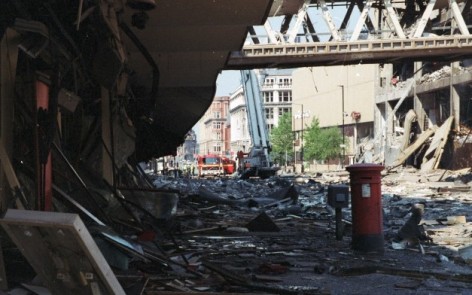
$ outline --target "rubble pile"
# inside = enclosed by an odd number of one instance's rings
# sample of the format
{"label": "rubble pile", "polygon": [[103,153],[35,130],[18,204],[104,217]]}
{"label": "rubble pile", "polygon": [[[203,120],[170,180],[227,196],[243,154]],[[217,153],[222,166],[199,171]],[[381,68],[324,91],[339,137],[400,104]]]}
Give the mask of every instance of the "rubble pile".
{"label": "rubble pile", "polygon": [[449,66],[445,66],[439,70],[433,72],[428,74],[423,75],[420,79],[419,78],[418,84],[429,83],[436,81],[443,78],[449,77],[451,74],[451,69]]}
{"label": "rubble pile", "polygon": [[[450,77],[451,75],[451,67],[446,65],[441,68],[441,69],[425,74],[418,80],[417,84],[422,84],[434,82],[444,78]],[[453,68],[453,75],[457,75],[471,71],[470,67],[466,67],[458,66]]]}
{"label": "rubble pile", "polygon": [[[204,179],[148,175],[159,193],[167,191],[179,196],[175,206],[169,206],[170,214],[157,218],[150,213],[154,206],[127,199],[134,207],[135,229],[124,215],[121,223],[126,230],[85,222],[87,228],[126,294],[183,294],[196,292],[219,293],[312,294],[374,294],[415,292],[419,294],[441,294],[448,292],[463,294],[472,288],[472,255],[471,196],[472,174],[469,168],[459,171],[437,170],[426,174],[414,168],[398,168],[382,174],[382,200],[384,243],[385,251],[382,255],[356,252],[351,249],[351,208],[343,208],[342,213],[343,230],[341,240],[336,237],[335,211],[327,203],[328,186],[335,184],[349,184],[349,174],[344,171],[320,173],[313,175],[279,175],[265,180],[257,179],[220,178]],[[44,282],[33,281],[34,273],[29,266],[32,261],[24,262],[15,247],[4,247],[8,276],[13,277],[14,290],[26,289],[31,290],[35,284],[48,285]],[[411,242],[398,239],[415,208],[422,208],[421,215],[414,223],[427,238]],[[47,237],[51,250],[58,242]],[[11,265],[15,266],[17,272],[11,272]],[[127,192],[123,192],[128,199],[132,196]]]}

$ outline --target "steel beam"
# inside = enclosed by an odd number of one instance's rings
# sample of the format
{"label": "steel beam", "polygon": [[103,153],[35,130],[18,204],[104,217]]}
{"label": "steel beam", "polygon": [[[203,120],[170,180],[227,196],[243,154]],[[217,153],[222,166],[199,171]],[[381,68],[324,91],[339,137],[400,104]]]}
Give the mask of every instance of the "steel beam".
{"label": "steel beam", "polygon": [[272,28],[271,24],[270,23],[268,19],[264,24],[264,27],[267,33],[269,43],[275,44],[284,43],[285,43],[284,39],[282,38],[277,38],[277,34],[276,33]]}
{"label": "steel beam", "polygon": [[434,58],[435,60],[450,61],[472,57],[472,36],[466,36],[456,35],[431,38],[403,39],[377,40],[367,40],[348,42],[334,42],[269,45],[246,45],[241,52],[232,52],[225,69],[246,69],[266,67],[270,68],[279,67],[289,67],[350,64],[359,63],[387,63],[393,60],[399,61],[403,59],[429,60]]}
{"label": "steel beam", "polygon": [[323,18],[325,21],[328,27],[331,34],[333,40],[338,41],[342,40],[341,39],[341,36],[340,38],[339,33],[332,19],[331,13],[330,12],[324,0],[319,0],[318,2],[320,5],[322,10]]}
{"label": "steel beam", "polygon": [[426,7],[424,12],[422,16],[419,21],[418,21],[416,30],[413,30],[409,36],[411,38],[417,38],[421,37],[428,22],[435,4],[437,0],[430,0]]}
{"label": "steel beam", "polygon": [[350,41],[354,41],[358,40],[359,36],[363,26],[364,26],[369,11],[373,3],[373,0],[368,0],[362,10],[361,14],[355,27],[352,35],[351,36]]}
{"label": "steel beam", "polygon": [[305,18],[307,14],[308,5],[306,4],[304,4],[302,8],[299,11],[296,17],[296,21],[291,30],[289,30],[287,42],[291,43],[295,42],[297,35],[302,24],[305,20]]}
{"label": "steel beam", "polygon": [[406,37],[400,24],[398,20],[398,18],[394,10],[392,5],[391,0],[385,0],[384,2],[388,17],[391,22],[398,37],[404,39],[402,38],[406,38]]}
{"label": "steel beam", "polygon": [[465,22],[462,15],[460,8],[459,8],[457,3],[456,0],[450,0],[450,8],[458,26],[460,31],[462,35],[469,35],[469,31]]}

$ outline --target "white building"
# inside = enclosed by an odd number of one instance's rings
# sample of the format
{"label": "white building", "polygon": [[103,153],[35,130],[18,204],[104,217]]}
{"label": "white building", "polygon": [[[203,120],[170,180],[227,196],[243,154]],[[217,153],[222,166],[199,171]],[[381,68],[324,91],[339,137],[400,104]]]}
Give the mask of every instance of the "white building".
{"label": "white building", "polygon": [[247,112],[245,98],[243,89],[242,84],[235,92],[230,95],[229,110],[230,115],[231,137],[231,150],[234,154],[238,151],[249,152],[250,147],[252,143],[251,140],[248,127]]}
{"label": "white building", "polygon": [[[291,111],[292,93],[292,70],[274,70],[268,69],[258,72],[259,79],[261,82],[260,88],[262,101],[264,109],[267,127],[269,131],[278,125],[279,117],[285,113]],[[243,87],[241,86],[235,92],[230,95],[229,111],[230,115],[231,137],[231,150],[234,154],[238,151],[249,152],[252,144],[248,123],[246,104]]]}
{"label": "white building", "polygon": [[261,73],[264,77],[261,89],[267,124],[269,132],[274,127],[278,126],[279,119],[284,113],[291,112],[292,98],[292,69],[286,70],[266,70]]}

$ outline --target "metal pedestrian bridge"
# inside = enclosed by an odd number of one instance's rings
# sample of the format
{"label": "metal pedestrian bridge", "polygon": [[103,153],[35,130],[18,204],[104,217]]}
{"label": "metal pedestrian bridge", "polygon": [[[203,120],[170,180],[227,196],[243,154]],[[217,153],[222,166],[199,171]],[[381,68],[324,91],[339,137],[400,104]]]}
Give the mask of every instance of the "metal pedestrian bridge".
{"label": "metal pedestrian bridge", "polygon": [[238,52],[232,52],[227,65],[227,69],[264,68],[300,67],[307,66],[340,65],[367,63],[388,63],[399,62],[406,59],[413,60],[422,60],[451,61],[464,59],[472,56],[472,36],[442,36],[442,37],[407,39],[374,40],[356,41],[341,41],[329,42],[273,45],[269,44],[261,45],[248,45]]}
{"label": "metal pedestrian bridge", "polygon": [[[250,28],[243,50],[231,52],[226,65],[225,69],[274,68],[357,64],[362,63],[390,63],[408,61],[456,61],[472,57],[472,37],[469,32],[470,25],[466,20],[470,19],[471,1],[438,1],[434,0],[424,1],[413,0],[399,1],[333,1],[328,4],[324,1],[306,1],[296,15],[288,16],[279,21],[280,26],[276,27],[270,19],[262,26]],[[335,15],[344,14],[342,22],[335,23]],[[327,32],[321,32],[321,19]],[[356,6],[359,13],[354,13]],[[319,17],[320,21],[314,19]]]}

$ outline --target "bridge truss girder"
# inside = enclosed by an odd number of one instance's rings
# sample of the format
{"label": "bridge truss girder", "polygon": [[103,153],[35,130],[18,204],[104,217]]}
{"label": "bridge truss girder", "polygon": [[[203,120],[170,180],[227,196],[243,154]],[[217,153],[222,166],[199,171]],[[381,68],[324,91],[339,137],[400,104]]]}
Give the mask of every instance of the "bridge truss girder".
{"label": "bridge truss girder", "polygon": [[[284,67],[347,64],[363,62],[370,63],[388,62],[393,60],[421,60],[433,58],[440,58],[444,60],[454,60],[469,57],[470,49],[466,50],[463,46],[469,47],[468,42],[456,42],[452,35],[462,37],[470,36],[468,19],[472,0],[463,1],[449,0],[430,0],[426,1],[416,0],[401,1],[395,0],[339,1],[307,0],[296,15],[285,16],[279,31],[275,30],[276,26],[267,21],[261,34],[260,28],[252,28],[242,51],[232,53],[227,64],[227,69],[237,68],[274,67]],[[382,48],[374,45],[386,41],[398,41],[402,44],[412,40],[423,39],[432,35],[448,44],[448,48],[421,48],[428,50],[421,52],[419,48],[395,46],[391,48]],[[343,47],[347,48],[341,52],[329,50],[318,57],[320,46]],[[313,16],[321,17],[327,28],[328,33],[321,33],[322,26],[317,23]],[[337,24],[333,19],[342,12],[342,22]],[[308,54],[301,48],[315,48]],[[358,42],[365,43],[359,53]],[[341,12],[340,5],[344,5],[345,9]],[[282,56],[281,52],[290,53]]]}

